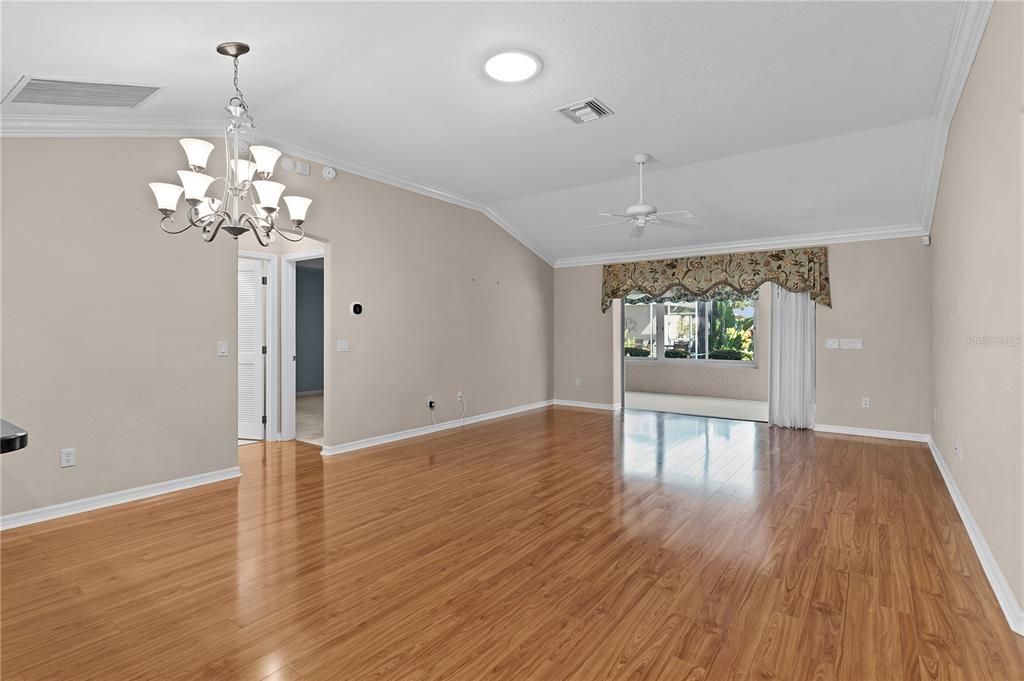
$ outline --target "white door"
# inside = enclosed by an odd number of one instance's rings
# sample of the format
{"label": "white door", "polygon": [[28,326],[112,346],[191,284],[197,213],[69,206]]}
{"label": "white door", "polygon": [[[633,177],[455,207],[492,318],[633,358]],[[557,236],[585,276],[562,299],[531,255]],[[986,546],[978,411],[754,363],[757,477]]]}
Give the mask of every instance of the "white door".
{"label": "white door", "polygon": [[263,440],[265,436],[265,386],[266,350],[264,310],[263,262],[258,260],[238,258],[238,331],[237,335],[238,361],[238,438]]}

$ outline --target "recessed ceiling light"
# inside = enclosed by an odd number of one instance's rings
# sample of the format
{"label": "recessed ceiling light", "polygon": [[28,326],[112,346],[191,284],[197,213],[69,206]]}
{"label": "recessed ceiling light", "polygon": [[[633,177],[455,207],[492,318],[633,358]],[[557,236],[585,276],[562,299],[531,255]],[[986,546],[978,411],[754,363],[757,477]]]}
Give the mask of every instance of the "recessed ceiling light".
{"label": "recessed ceiling light", "polygon": [[529,52],[521,50],[504,50],[489,58],[484,65],[485,72],[492,78],[500,82],[511,83],[525,82],[535,77],[541,71],[542,65],[541,60],[535,55]]}

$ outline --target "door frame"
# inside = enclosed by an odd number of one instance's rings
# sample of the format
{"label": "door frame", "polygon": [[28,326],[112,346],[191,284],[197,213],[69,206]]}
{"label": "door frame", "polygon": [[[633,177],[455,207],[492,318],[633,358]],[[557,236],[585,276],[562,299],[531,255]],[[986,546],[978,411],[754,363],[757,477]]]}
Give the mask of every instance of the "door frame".
{"label": "door frame", "polygon": [[[264,364],[264,409],[267,419],[264,429],[264,441],[279,439],[278,407],[279,401],[279,359],[280,355],[277,332],[278,326],[278,290],[277,283],[278,255],[258,252],[239,250],[237,255],[238,259],[246,259],[262,261],[263,276],[268,280],[264,288],[264,339],[267,346],[267,354]],[[236,413],[238,399],[236,386]],[[236,331],[236,349],[237,347],[237,329]]]}
{"label": "door frame", "polygon": [[[281,365],[279,390],[280,400],[280,425],[279,440],[295,440],[295,389],[296,381],[294,357],[296,353],[295,341],[296,325],[295,305],[296,283],[296,265],[298,261],[323,258],[325,277],[325,300],[323,313],[325,321],[325,337],[327,332],[326,315],[326,288],[327,250],[325,246],[320,249],[288,253],[280,256],[281,270]],[[324,380],[325,411],[326,405],[327,381],[325,375]],[[325,374],[327,346],[325,341]]]}

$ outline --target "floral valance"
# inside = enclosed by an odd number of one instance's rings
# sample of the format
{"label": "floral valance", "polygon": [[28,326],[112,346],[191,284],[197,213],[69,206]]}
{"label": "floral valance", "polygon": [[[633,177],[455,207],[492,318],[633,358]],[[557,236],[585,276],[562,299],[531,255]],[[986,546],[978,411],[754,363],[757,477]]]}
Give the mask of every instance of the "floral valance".
{"label": "floral valance", "polygon": [[758,299],[759,288],[749,294],[739,292],[726,286],[719,286],[701,295],[694,294],[681,287],[676,286],[659,296],[655,296],[636,291],[626,295],[625,302],[632,304],[663,303],[669,302],[674,303],[683,303],[717,301],[753,301]]}
{"label": "floral valance", "polygon": [[715,297],[716,292],[730,290],[747,295],[753,294],[763,283],[772,282],[791,292],[809,292],[811,299],[831,308],[827,247],[813,247],[689,257],[639,262],[603,265],[602,311],[606,311],[614,299],[623,298],[631,294],[641,294],[652,299],[660,299],[669,294],[678,299]]}

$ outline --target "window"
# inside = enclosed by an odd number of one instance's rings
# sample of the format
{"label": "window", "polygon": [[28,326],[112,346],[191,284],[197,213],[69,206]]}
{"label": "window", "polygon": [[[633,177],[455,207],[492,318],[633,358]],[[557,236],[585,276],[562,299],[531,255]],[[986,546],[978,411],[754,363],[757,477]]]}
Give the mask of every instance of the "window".
{"label": "window", "polygon": [[673,303],[624,303],[624,353],[630,359],[704,360],[754,363],[755,357],[756,299],[739,299]]}
{"label": "window", "polygon": [[627,304],[624,310],[625,332],[624,341],[625,353],[627,357],[657,359],[657,319],[654,305],[637,305]]}

